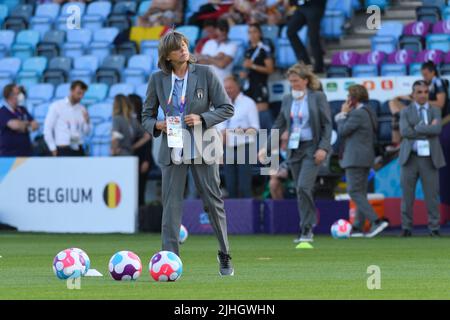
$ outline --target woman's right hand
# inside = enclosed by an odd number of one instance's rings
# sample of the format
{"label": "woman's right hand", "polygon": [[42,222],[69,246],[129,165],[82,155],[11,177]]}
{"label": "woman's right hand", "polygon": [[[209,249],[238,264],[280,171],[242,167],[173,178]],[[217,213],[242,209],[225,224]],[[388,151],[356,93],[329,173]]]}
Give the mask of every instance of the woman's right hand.
{"label": "woman's right hand", "polygon": [[167,133],[167,130],[166,121],[157,121],[156,124],[156,129],[160,131],[162,131],[166,133]]}

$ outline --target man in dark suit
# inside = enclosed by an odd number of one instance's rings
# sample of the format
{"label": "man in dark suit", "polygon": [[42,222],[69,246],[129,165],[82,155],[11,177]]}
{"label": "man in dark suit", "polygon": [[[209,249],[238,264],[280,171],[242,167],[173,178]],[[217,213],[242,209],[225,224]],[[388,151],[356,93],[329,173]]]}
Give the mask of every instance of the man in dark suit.
{"label": "man in dark suit", "polygon": [[441,110],[435,107],[430,106],[428,102],[429,96],[429,88],[427,82],[420,80],[413,83],[413,102],[406,108],[401,111],[400,116],[400,133],[403,139],[401,145],[399,159],[401,167],[401,184],[403,191],[403,195],[401,208],[402,214],[402,236],[407,237],[412,235],[411,231],[413,226],[413,206],[415,198],[415,192],[417,181],[420,178],[422,182],[429,219],[428,225],[431,236],[439,236],[439,223],[440,219],[439,204],[439,168],[446,165],[439,139],[442,128],[441,119]]}
{"label": "man in dark suit", "polygon": [[370,238],[375,236],[385,229],[388,225],[388,223],[379,219],[374,210],[367,199],[368,179],[369,173],[375,158],[374,148],[374,144],[377,128],[377,120],[375,114],[367,103],[369,99],[368,93],[365,87],[360,85],[354,85],[349,88],[348,100],[343,104],[341,112],[336,115],[336,120],[340,142],[344,146],[343,151],[342,158],[340,162],[341,167],[345,169],[348,192],[351,198],[355,203],[357,208],[356,215],[352,230],[352,237],[363,237],[362,229],[367,218],[371,223],[371,229],[365,236]]}
{"label": "man in dark suit", "polygon": [[288,24],[287,35],[290,41],[299,62],[302,62],[306,64],[311,64],[310,58],[305,45],[301,41],[297,33],[304,25],[308,25],[308,36],[315,62],[314,71],[316,73],[322,73],[324,70],[323,51],[320,40],[320,24],[325,11],[326,4],[326,0],[291,0],[291,4],[297,6],[296,10],[290,18]]}

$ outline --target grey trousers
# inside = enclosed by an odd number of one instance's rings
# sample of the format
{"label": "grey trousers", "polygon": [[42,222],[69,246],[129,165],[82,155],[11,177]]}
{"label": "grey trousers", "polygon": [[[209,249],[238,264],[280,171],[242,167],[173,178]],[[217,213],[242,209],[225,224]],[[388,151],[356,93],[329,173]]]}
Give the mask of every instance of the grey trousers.
{"label": "grey trousers", "polygon": [[289,164],[293,178],[296,183],[296,187],[298,206],[300,217],[300,228],[302,232],[313,227],[317,224],[317,214],[313,194],[314,187],[320,166],[316,165],[314,161],[314,154],[317,149],[315,144],[311,142],[301,142],[299,149],[293,150],[291,157],[289,160]]}
{"label": "grey trousers", "polygon": [[163,206],[162,229],[162,250],[171,251],[179,255],[179,232],[182,219],[182,209],[186,180],[189,167],[192,171],[193,177],[204,206],[217,238],[218,238],[220,250],[225,253],[229,253],[229,248],[227,232],[226,216],[220,188],[220,180],[218,164],[182,164],[178,165],[173,164],[166,166],[162,166],[162,196]]}
{"label": "grey trousers", "polygon": [[378,219],[378,217],[373,208],[370,204],[367,198],[368,180],[370,169],[371,168],[354,167],[350,168],[345,169],[347,184],[347,190],[349,194],[351,199],[355,202],[357,208],[356,213],[355,220],[353,224],[354,227],[362,230],[366,219],[372,223]]}
{"label": "grey trousers", "polygon": [[402,218],[402,228],[410,231],[413,227],[413,208],[415,197],[416,184],[420,177],[422,183],[428,215],[428,226],[431,231],[439,230],[440,215],[439,206],[440,202],[439,195],[439,171],[433,165],[431,157],[420,157],[412,153],[406,164],[401,167],[401,183],[403,194],[401,206]]}

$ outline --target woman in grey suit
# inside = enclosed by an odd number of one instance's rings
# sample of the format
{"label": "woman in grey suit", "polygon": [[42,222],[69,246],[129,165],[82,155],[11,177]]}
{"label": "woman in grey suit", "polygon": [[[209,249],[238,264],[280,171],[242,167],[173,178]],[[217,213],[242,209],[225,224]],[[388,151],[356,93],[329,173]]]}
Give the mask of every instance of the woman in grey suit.
{"label": "woman in grey suit", "polygon": [[[312,72],[309,66],[302,64],[296,64],[287,71],[287,76],[292,89],[291,94],[284,96],[280,112],[271,130],[278,129],[280,133],[288,130],[289,134],[287,158],[292,175],[296,184],[301,234],[294,242],[313,242],[313,227],[317,224],[316,209],[313,197],[313,190],[320,166],[327,156],[331,148],[330,144],[332,128],[331,113],[325,94],[320,91],[321,85],[318,78]],[[260,157],[264,154],[266,150],[261,150]]]}
{"label": "woman in grey suit", "polygon": [[[159,152],[159,162],[162,166],[162,194],[163,208],[162,231],[162,249],[178,253],[179,232],[182,218],[182,204],[188,168],[192,170],[196,185],[220,245],[218,256],[220,275],[234,275],[234,270],[232,266],[227,235],[226,217],[221,192],[219,187],[220,181],[218,165],[223,153],[220,134],[214,126],[230,118],[234,113],[234,109],[222,85],[210,67],[196,64],[188,49],[189,45],[186,37],[177,31],[170,31],[160,41],[158,53],[158,65],[161,70],[151,75],[149,82],[142,115],[143,126],[154,138],[162,134],[162,140]],[[159,105],[165,113],[165,121],[157,121]],[[169,137],[167,131],[172,133]]]}

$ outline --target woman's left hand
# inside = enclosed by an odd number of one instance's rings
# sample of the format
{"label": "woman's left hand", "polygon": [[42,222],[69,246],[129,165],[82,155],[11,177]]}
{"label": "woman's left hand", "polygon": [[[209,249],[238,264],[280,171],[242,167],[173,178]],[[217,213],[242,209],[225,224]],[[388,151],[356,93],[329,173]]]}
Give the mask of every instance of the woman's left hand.
{"label": "woman's left hand", "polygon": [[196,114],[190,114],[185,116],[184,120],[186,124],[187,125],[191,127],[194,126],[201,124],[202,122],[200,115]]}
{"label": "woman's left hand", "polygon": [[327,156],[327,152],[325,150],[319,149],[318,149],[315,154],[314,156],[315,160],[315,164],[318,165],[319,165],[325,160]]}
{"label": "woman's left hand", "polygon": [[250,69],[253,63],[250,59],[245,59],[243,65],[244,68],[246,68]]}

